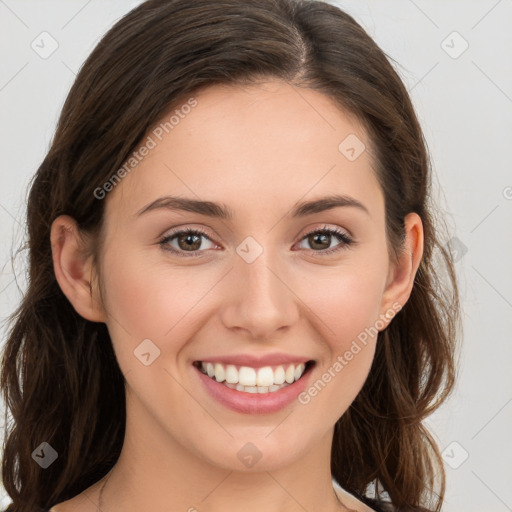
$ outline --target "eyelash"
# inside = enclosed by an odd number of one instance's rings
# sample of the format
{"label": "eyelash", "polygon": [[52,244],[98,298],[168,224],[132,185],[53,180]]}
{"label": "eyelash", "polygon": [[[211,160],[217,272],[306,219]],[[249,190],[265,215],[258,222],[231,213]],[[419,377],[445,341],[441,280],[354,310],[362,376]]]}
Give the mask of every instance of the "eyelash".
{"label": "eyelash", "polygon": [[[168,246],[169,242],[180,235],[198,235],[203,236],[209,240],[212,241],[206,232],[199,229],[188,228],[183,230],[179,230],[166,235],[161,239],[159,240],[159,244],[163,249],[184,257],[201,257],[204,250],[188,251],[177,250]],[[350,247],[356,243],[351,237],[344,232],[336,228],[329,228],[325,226],[321,229],[315,229],[305,234],[300,241],[301,242],[312,234],[324,234],[333,235],[340,239],[342,243],[333,248],[318,251],[312,250],[314,252],[322,255],[328,255]]]}

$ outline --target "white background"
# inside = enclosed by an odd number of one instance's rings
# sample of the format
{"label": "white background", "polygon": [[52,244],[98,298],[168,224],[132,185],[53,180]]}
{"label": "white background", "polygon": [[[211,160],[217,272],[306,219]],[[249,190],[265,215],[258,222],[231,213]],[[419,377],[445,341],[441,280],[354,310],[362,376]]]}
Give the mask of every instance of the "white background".
{"label": "white background", "polygon": [[[457,388],[452,398],[428,420],[445,454],[448,482],[446,512],[499,512],[512,511],[512,340],[511,336],[512,318],[512,154],[512,0],[394,0],[354,0],[335,2],[355,17],[391,58],[399,63],[397,68],[412,95],[432,156],[436,186],[455,241],[451,243],[464,256],[456,263],[461,285],[465,334]],[[14,259],[14,270],[11,258],[23,240],[24,212],[28,182],[48,150],[62,103],[81,64],[107,29],[139,1],[103,0],[0,0],[0,271],[0,320],[5,320],[21,298],[14,276],[23,290],[23,253]],[[59,43],[55,52],[45,60],[32,49],[30,44],[45,30]],[[3,344],[6,330],[3,323],[1,331]],[[0,498],[0,506],[10,502]]]}

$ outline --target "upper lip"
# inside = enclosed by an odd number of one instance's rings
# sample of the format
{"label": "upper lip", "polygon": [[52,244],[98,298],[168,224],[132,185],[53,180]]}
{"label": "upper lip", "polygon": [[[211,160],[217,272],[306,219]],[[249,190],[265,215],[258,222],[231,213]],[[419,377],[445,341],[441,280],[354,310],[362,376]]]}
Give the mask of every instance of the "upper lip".
{"label": "upper lip", "polygon": [[284,364],[296,364],[305,363],[312,360],[311,358],[283,353],[275,353],[271,354],[262,355],[248,354],[237,354],[221,356],[205,357],[198,361],[205,362],[229,364],[240,366],[246,366],[256,368],[267,366],[276,366]]}

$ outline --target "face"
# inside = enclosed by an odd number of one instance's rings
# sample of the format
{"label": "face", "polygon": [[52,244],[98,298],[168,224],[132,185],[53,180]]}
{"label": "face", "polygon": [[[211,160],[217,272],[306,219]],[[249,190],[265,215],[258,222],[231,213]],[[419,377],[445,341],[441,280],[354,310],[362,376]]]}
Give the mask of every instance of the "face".
{"label": "face", "polygon": [[[369,140],[359,123],[319,92],[295,88],[282,82],[272,81],[246,88],[217,86],[203,90],[176,116],[167,132],[157,125],[147,135],[145,156],[106,196],[104,242],[100,259],[100,272],[107,326],[126,382],[128,424],[164,437],[183,452],[219,467],[249,471],[244,455],[262,454],[258,469],[275,469],[299,459],[321,439],[332,437],[332,429],[362,388],[374,356],[376,332],[388,324],[394,312],[385,294],[391,269],[385,235],[384,198],[372,169]],[[170,197],[198,202],[184,206]],[[345,200],[327,203],[320,200],[335,196]]]}

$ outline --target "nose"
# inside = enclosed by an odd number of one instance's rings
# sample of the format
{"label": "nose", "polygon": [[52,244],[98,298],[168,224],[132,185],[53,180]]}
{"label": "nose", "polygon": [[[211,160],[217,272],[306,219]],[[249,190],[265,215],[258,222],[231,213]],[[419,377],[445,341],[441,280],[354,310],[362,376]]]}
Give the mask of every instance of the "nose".
{"label": "nose", "polygon": [[234,269],[229,273],[230,278],[226,285],[229,289],[226,301],[223,306],[221,315],[223,324],[228,329],[246,333],[255,340],[266,340],[283,333],[288,328],[298,321],[299,315],[298,299],[294,292],[290,269],[264,251],[254,262],[248,263],[241,258],[237,258]]}

